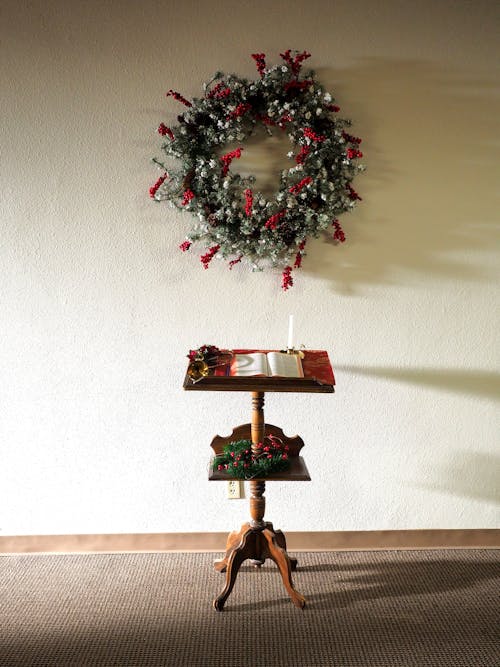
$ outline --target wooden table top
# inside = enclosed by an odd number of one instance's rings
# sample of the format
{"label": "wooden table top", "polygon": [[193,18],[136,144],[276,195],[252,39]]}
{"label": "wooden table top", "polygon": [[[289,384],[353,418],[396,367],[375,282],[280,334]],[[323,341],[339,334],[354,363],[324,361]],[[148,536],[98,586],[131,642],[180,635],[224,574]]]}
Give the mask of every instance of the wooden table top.
{"label": "wooden table top", "polygon": [[183,385],[185,390],[202,391],[240,391],[263,392],[302,392],[325,393],[333,393],[334,389],[333,385],[322,384],[313,378],[255,377],[219,377],[211,376],[205,377],[194,383],[186,373]]}
{"label": "wooden table top", "polygon": [[[239,391],[262,392],[296,392],[325,393],[334,393],[334,384],[327,382],[322,382],[311,376],[307,376],[302,378],[249,376],[245,377],[210,375],[194,382],[189,376],[186,371],[183,386],[185,390],[194,391]],[[328,367],[331,372],[331,366],[328,359]],[[330,375],[333,379],[333,371]],[[329,357],[324,353],[327,359]]]}

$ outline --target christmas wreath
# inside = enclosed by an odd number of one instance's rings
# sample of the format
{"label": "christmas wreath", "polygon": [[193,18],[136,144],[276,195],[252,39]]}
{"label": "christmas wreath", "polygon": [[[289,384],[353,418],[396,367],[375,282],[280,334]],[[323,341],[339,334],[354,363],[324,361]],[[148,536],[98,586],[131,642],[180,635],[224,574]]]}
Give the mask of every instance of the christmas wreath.
{"label": "christmas wreath", "polygon": [[225,446],[223,452],[214,458],[212,466],[214,471],[223,471],[236,478],[245,479],[264,478],[270,474],[288,469],[289,465],[289,447],[283,444],[279,438],[271,434],[265,438],[264,442],[253,446],[251,440],[243,440],[232,442]]}
{"label": "christmas wreath", "polygon": [[[267,68],[264,53],[252,54],[260,77],[253,81],[219,72],[204,87],[204,96],[190,101],[171,89],[166,94],[187,108],[177,118],[178,124],[169,128],[162,122],[157,130],[164,139],[161,147],[165,157],[152,159],[163,174],[150,189],[150,196],[158,201],[167,200],[176,207],[193,213],[197,220],[179,249],[186,251],[197,241],[206,247],[200,258],[205,270],[215,256],[227,259],[231,268],[245,257],[256,271],[270,265],[282,269],[282,286],[285,291],[293,285],[292,270],[301,266],[307,237],[317,237],[331,227],[334,241],[343,242],[346,238],[337,216],[352,209],[361,198],[352,186],[353,177],[364,168],[359,164],[361,139],[348,133],[350,121],[338,116],[339,108],[332,97],[316,80],[312,69],[301,74],[302,62],[310,57],[309,53],[286,50],[279,65]],[[287,155],[293,166],[281,172],[279,187],[273,200],[252,189],[256,178],[240,176],[234,169],[244,149],[244,143],[260,124],[270,135],[275,131],[286,132],[293,148]],[[180,168],[172,170],[167,158],[180,159]],[[235,149],[224,152],[224,147],[235,142],[242,143]]]}

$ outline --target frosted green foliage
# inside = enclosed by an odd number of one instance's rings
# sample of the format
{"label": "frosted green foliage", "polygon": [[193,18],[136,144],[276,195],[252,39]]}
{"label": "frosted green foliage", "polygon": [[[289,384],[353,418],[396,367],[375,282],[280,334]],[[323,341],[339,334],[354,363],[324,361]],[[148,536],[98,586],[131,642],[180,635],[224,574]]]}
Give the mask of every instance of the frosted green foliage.
{"label": "frosted green foliage", "polygon": [[[299,73],[285,59],[285,64],[263,69],[261,78],[250,80],[217,72],[212,80],[204,86],[204,96],[185,103],[184,111],[177,117],[177,125],[165,129],[169,131],[161,146],[163,157],[153,160],[169,177],[150,194],[158,201],[166,200],[176,207],[193,214],[194,223],[187,235],[188,241],[197,242],[207,249],[219,246],[215,254],[229,260],[243,256],[255,271],[267,265],[286,268],[297,254],[303,255],[305,240],[310,236],[315,237],[330,228],[339,215],[352,209],[359,197],[351,185],[356,174],[364,168],[358,164],[360,140],[347,133],[351,121],[339,117],[332,97],[316,80],[312,70]],[[290,169],[281,172],[278,189],[272,199],[252,189],[255,179],[238,175],[238,157],[224,152],[224,146],[236,143],[244,150],[246,141],[262,123],[269,134],[286,132],[290,141]],[[173,157],[178,167],[170,169]],[[341,236],[336,232],[335,239],[342,240]]]}

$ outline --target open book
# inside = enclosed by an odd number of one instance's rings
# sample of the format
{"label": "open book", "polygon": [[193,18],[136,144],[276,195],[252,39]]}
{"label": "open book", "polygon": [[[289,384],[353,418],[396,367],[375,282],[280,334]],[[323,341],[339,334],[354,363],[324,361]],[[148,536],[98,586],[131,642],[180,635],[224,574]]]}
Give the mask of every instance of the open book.
{"label": "open book", "polygon": [[258,352],[254,353],[235,354],[231,364],[230,375],[235,376],[294,377],[304,377],[301,360],[298,355],[278,352],[273,352],[263,353]]}

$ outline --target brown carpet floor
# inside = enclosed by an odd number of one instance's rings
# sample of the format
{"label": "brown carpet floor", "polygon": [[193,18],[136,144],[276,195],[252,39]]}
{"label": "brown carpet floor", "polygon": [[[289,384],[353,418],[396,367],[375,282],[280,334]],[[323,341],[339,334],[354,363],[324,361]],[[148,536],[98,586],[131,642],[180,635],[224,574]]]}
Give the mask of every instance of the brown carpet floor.
{"label": "brown carpet floor", "polygon": [[276,567],[269,561],[259,570],[243,565],[223,613],[214,612],[211,603],[224,586],[224,575],[212,570],[213,554],[152,553],[148,554],[9,555],[0,557],[0,666],[56,666],[289,667],[500,667],[500,551],[490,550],[298,553],[299,569],[294,575],[294,586],[308,598],[304,611],[292,606]]}

